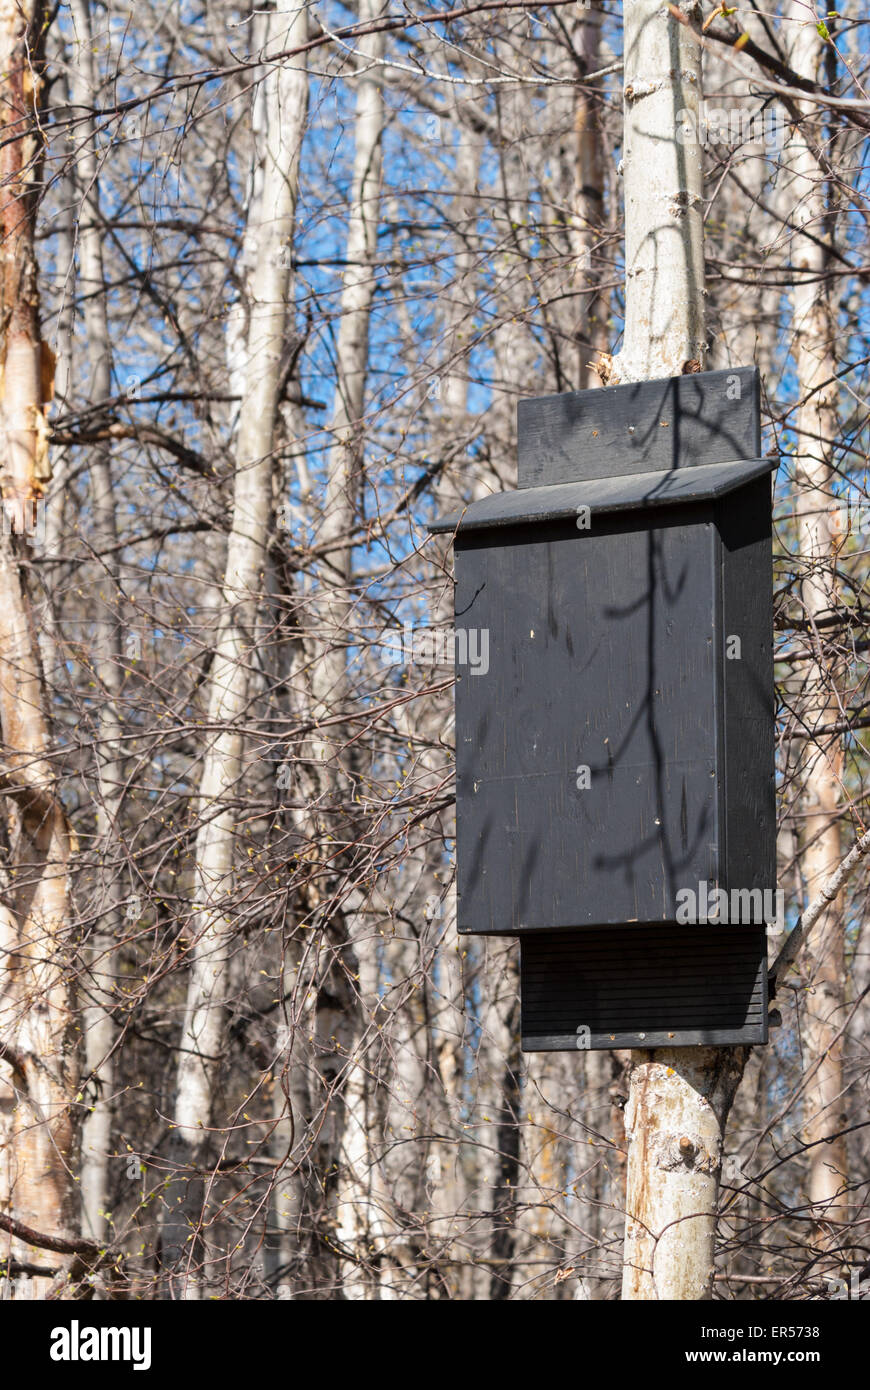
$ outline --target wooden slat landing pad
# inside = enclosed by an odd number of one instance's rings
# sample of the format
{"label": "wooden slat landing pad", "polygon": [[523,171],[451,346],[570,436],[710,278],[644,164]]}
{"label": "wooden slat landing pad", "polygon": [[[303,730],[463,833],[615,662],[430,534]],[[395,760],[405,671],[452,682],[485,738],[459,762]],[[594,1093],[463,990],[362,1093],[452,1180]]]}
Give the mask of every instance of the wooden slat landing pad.
{"label": "wooden slat landing pad", "polygon": [[691,925],[668,925],[535,933],[521,938],[522,1049],[527,1052],[582,1049],[587,1028],[589,1050],[705,1045],[763,1044],[767,1041],[767,965],[764,927]]}

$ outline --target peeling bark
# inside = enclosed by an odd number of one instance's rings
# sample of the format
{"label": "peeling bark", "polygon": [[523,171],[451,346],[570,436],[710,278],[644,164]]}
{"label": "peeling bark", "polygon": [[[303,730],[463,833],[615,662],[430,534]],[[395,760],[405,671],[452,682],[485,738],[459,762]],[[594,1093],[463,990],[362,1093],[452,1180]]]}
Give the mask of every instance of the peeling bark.
{"label": "peeling bark", "polygon": [[[3,3],[0,7],[0,207],[3,236],[0,281],[0,404],[3,430],[2,487],[6,523],[0,536],[0,700],[10,853],[2,916],[3,974],[0,989],[0,1034],[15,1090],[8,1131],[10,1147],[0,1199],[7,1215],[57,1241],[75,1240],[77,1197],[73,1174],[75,1134],[72,1105],[76,1090],[76,1037],[69,982],[71,958],[68,864],[71,851],[71,835],[48,756],[50,741],[48,706],[25,575],[19,564],[49,472],[47,460],[45,406],[50,394],[53,356],[41,340],[34,233],[41,150],[37,115],[41,84],[44,13],[40,6]],[[25,1240],[12,1244],[12,1254],[30,1264],[36,1251]],[[48,1287],[44,1278],[25,1281],[33,1297]],[[40,1265],[60,1269],[56,1251],[40,1256]]]}
{"label": "peeling bark", "polygon": [[712,1048],[684,1048],[635,1054],[626,1119],[628,1149],[626,1245],[622,1296],[624,1300],[695,1300],[710,1297],[713,1269],[713,1242],[726,1120],[748,1056],[744,1049]]}

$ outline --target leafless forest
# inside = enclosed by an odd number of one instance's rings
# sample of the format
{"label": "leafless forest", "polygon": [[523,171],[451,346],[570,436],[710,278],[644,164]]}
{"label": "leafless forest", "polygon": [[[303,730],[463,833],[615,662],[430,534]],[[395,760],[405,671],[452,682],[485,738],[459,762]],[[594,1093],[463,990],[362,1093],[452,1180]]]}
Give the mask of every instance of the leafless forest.
{"label": "leafless forest", "polygon": [[[625,339],[623,19],[652,0],[470,0],[451,5],[282,0],[255,9],[226,0],[0,1],[0,399],[4,522],[0,542],[0,1299],[619,1300],[623,1286],[629,1053],[520,1054],[517,943],[455,934],[452,665],[439,638],[452,621],[452,553],[426,530],[433,517],[516,483],[516,407],[519,397],[602,386]],[[733,1058],[736,1090],[713,1183],[718,1206],[712,1298],[804,1301],[870,1290],[870,994],[868,776],[870,265],[870,16],[856,3],[828,15],[799,0],[728,6],[656,5],[699,51],[704,72],[699,127],[680,137],[702,143],[706,367],[760,366],[766,450],[781,454],[775,493],[778,869],[786,920],[770,956],[859,844],[778,981],[770,1046]]]}

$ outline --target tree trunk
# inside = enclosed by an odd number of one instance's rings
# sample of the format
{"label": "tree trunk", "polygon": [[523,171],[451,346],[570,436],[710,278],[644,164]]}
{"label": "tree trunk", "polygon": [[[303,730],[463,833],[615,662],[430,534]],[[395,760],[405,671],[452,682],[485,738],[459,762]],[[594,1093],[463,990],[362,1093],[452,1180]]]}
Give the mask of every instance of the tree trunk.
{"label": "tree trunk", "polygon": [[[673,18],[663,0],[624,0],[624,159],[626,301],[624,347],[611,363],[610,384],[666,377],[703,369],[705,354],[703,218],[703,159],[698,120],[701,95],[701,53],[696,31]],[[697,9],[691,1],[682,7],[688,16]]]}
{"label": "tree trunk", "polygon": [[[227,548],[222,612],[207,689],[208,728],[216,731],[205,753],[199,790],[201,822],[196,844],[195,891],[191,928],[193,942],[186,1010],[180,1041],[176,1084],[174,1160],[192,1178],[186,1193],[170,1187],[163,1233],[163,1258],[172,1297],[187,1297],[191,1290],[182,1263],[191,1271],[199,1190],[198,1166],[211,1123],[216,1066],[222,1050],[233,923],[221,906],[233,887],[236,840],[235,812],[231,803],[242,783],[243,722],[248,701],[251,654],[258,646],[258,616],[263,597],[267,542],[272,508],[272,450],[280,384],[281,352],[293,313],[290,257],[295,221],[300,151],[307,109],[308,79],[303,59],[273,65],[266,78],[262,197],[258,207],[257,265],[253,276],[244,389],[239,421],[231,532]],[[307,36],[307,10],[281,0],[269,22],[266,54],[303,45]]]}
{"label": "tree trunk", "polygon": [[[4,523],[0,537],[0,716],[4,748],[0,785],[6,794],[10,832],[8,874],[0,916],[4,971],[0,1001],[0,1057],[11,1075],[15,1104],[9,1119],[10,1150],[0,1202],[5,1211],[46,1236],[75,1237],[77,1200],[73,1161],[76,1055],[71,993],[70,901],[68,871],[72,835],[58,797],[50,759],[48,705],[24,572],[18,561],[26,552],[45,484],[49,478],[45,405],[50,393],[52,355],[41,339],[34,234],[41,151],[38,122],[44,29],[40,4],[3,5],[0,17],[0,205],[3,245],[0,303],[4,469],[2,477]],[[33,1266],[57,1271],[64,1261],[60,1255],[14,1242],[11,1251]],[[24,1282],[32,1296],[42,1295],[49,1281],[39,1277]]]}
{"label": "tree trunk", "polygon": [[[701,91],[701,55],[696,30],[675,20],[660,0],[625,0],[625,121],[626,327],[623,351],[612,361],[611,382],[629,382],[702,370],[705,362],[703,224],[702,219],[703,169],[698,120]],[[689,1048],[633,1052],[626,1117],[627,1142],[626,1221],[622,1296],[624,1300],[699,1299],[710,1296],[713,1268],[713,1244],[726,1118],[746,1062],[743,1049]]]}
{"label": "tree trunk", "polygon": [[[808,904],[841,862],[840,822],[843,763],[840,735],[812,737],[814,729],[837,723],[843,715],[836,687],[836,669],[825,653],[816,623],[839,610],[836,571],[838,539],[833,503],[833,452],[838,433],[835,345],[837,336],[836,315],[829,298],[828,255],[823,240],[826,229],[826,180],[812,142],[826,145],[825,130],[814,109],[807,104],[790,150],[792,221],[811,230],[814,239],[795,236],[792,259],[797,272],[791,298],[799,405],[795,422],[798,541],[803,616],[811,629],[803,695],[803,717],[808,734],[803,770],[802,875]],[[809,1151],[809,1195],[816,1224],[815,1239],[823,1245],[836,1238],[836,1224],[848,1218],[842,1038],[838,1037],[846,1019],[843,898],[839,894],[819,919],[805,944],[801,966],[808,985],[802,1021],[808,1082],[804,1096],[804,1129]],[[790,10],[796,31],[790,59],[795,71],[815,81],[826,46],[801,4],[791,3]]]}
{"label": "tree trunk", "polygon": [[[374,290],[381,187],[383,115],[381,58],[385,35],[373,32],[364,42],[365,61],[357,81],[353,166],[336,357],[336,388],[332,414],[324,506],[317,539],[325,554],[313,603],[312,679],[313,717],[316,723],[347,710],[350,698],[347,658],[353,624],[351,532],[360,514],[364,474],[363,420],[368,369],[370,316]],[[372,1228],[382,1225],[376,1196],[377,1173],[371,1159],[369,1126],[374,1104],[371,1058],[366,1054],[378,1035],[372,1018],[378,1002],[376,938],[346,895],[332,925],[348,944],[333,966],[329,992],[346,1003],[347,1017],[342,1021],[349,1048],[333,1096],[330,1128],[337,1166],[334,1209],[330,1216],[340,1246],[353,1254],[342,1266],[342,1296],[355,1300],[367,1298],[372,1283],[363,1270],[370,1263]],[[333,722],[330,732],[317,736],[313,756],[324,785],[326,805],[342,802],[353,770],[346,749],[347,726]],[[359,17],[362,24],[375,18],[382,8],[380,0],[361,0]],[[318,827],[319,839],[326,844],[336,827],[325,822]]]}
{"label": "tree trunk", "polygon": [[626,1127],[628,1143],[625,1245],[622,1300],[695,1300],[709,1297],[712,1281],[714,1239],[726,1119],[745,1066],[747,1050],[732,1048],[682,1048],[633,1053]]}
{"label": "tree trunk", "polygon": [[[94,591],[99,600],[95,623],[94,668],[103,695],[98,715],[96,839],[98,924],[90,943],[84,1019],[86,1069],[94,1093],[82,1129],[82,1196],[85,1234],[99,1241],[104,1232],[111,1133],[114,1023],[111,1008],[113,983],[113,949],[119,937],[123,889],[117,853],[124,770],[120,749],[122,731],[118,708],[121,680],[121,626],[117,533],[110,454],[107,447],[96,445],[89,463],[94,525],[94,550],[107,556],[100,560]],[[89,367],[88,398],[93,405],[111,397],[111,354],[99,210],[98,177],[93,121],[86,119],[76,170],[82,204],[79,227],[80,278]],[[69,71],[71,101],[85,111],[97,101],[89,0],[71,0],[77,41]]]}
{"label": "tree trunk", "polygon": [[[581,386],[591,388],[601,385],[595,359],[604,348],[609,310],[608,294],[600,289],[601,264],[595,265],[596,245],[602,235],[604,223],[604,154],[601,121],[602,96],[578,85],[575,109],[575,135],[574,238],[575,249],[574,274],[582,293],[582,306],[576,331],[580,354],[578,379]],[[596,71],[599,65],[602,13],[599,0],[593,0],[590,5],[582,9],[577,22],[576,45],[583,75]]]}

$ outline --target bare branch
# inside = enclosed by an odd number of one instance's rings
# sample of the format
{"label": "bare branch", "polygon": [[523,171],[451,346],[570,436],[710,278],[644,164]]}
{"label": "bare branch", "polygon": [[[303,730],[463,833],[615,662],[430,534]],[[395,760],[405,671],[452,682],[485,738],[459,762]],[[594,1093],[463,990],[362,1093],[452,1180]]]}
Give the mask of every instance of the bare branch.
{"label": "bare branch", "polygon": [[860,837],[834,873],[825,883],[816,897],[794,926],[769,972],[771,987],[775,988],[776,982],[793,962],[802,944],[823,912],[835,898],[848,881],[854,870],[870,850],[870,829]]}

